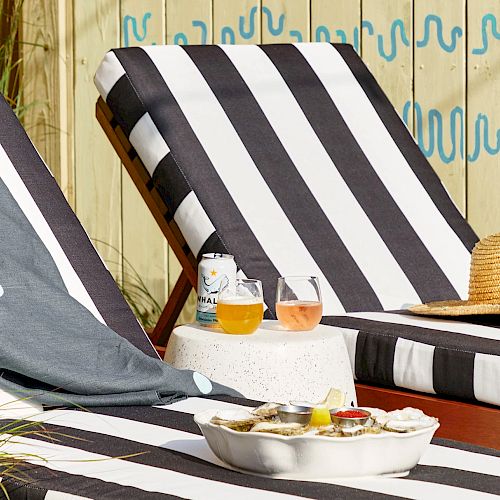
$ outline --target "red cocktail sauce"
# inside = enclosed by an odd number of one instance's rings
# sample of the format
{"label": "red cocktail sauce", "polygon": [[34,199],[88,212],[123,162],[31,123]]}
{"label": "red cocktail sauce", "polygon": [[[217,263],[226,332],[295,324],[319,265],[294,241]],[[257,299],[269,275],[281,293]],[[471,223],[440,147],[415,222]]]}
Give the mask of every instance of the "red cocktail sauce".
{"label": "red cocktail sauce", "polygon": [[367,414],[361,411],[357,410],[347,410],[345,411],[340,411],[333,414],[337,417],[346,418],[362,418],[367,416]]}

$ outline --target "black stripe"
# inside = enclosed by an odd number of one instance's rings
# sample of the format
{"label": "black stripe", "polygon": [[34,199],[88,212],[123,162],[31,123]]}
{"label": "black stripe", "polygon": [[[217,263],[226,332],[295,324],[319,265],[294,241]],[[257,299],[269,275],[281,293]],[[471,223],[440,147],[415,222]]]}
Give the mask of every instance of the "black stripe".
{"label": "black stripe", "polygon": [[177,209],[184,199],[191,191],[191,189],[186,179],[182,174],[170,151],[159,163],[155,169],[152,177],[153,185],[158,191],[170,211],[174,214]]}
{"label": "black stripe", "polygon": [[[123,459],[131,462],[144,465],[173,471],[204,479],[260,490],[278,492],[302,497],[323,499],[324,498],[348,498],[359,499],[372,498],[376,499],[388,497],[384,495],[348,487],[312,482],[274,479],[237,472],[215,465],[187,454],[111,436],[48,424],[43,425],[50,432],[60,432],[57,444],[111,457],[117,457],[135,454],[139,455]],[[42,435],[29,435],[30,438],[43,441],[51,441]],[[48,481],[46,487],[50,489],[57,489],[57,480],[52,482]]]}
{"label": "black stripe", "polygon": [[345,316],[331,316],[322,318],[322,323],[339,327],[357,330],[361,330],[372,335],[387,336],[398,338],[398,337],[438,347],[452,351],[461,351],[471,353],[480,353],[500,356],[500,344],[499,340],[473,336],[464,334],[397,323],[392,323]]}
{"label": "black stripe", "polygon": [[311,255],[335,291],[345,309],[349,311],[370,310],[381,310],[382,306],[370,285],[299,173],[246,83],[221,48],[217,46],[185,46],[184,48],[202,74],[221,105],[265,181]]}
{"label": "black stripe", "polygon": [[[299,50],[291,44],[267,45],[261,47],[279,71],[340,174],[407,277],[423,302],[448,298],[460,298],[444,273],[423,243],[369,162],[319,78]],[[348,277],[345,284],[353,284]]]}
{"label": "black stripe", "polygon": [[156,358],[157,355],[124,299],[110,274],[97,254],[88,237],[64,197],[55,180],[45,166],[8,104],[1,97],[0,102],[0,113],[2,125],[0,129],[0,143],[4,149],[51,229],[107,325],[142,351]]}
{"label": "black stripe", "polygon": [[276,283],[279,273],[267,256],[225,187],[175,99],[153,62],[140,47],[115,50],[116,55],[125,69],[131,81],[161,134],[170,148],[178,165],[182,166],[185,174],[208,216],[212,222],[227,253],[235,255],[237,264],[242,268],[247,276],[257,277],[262,280],[266,303],[273,307]]}
{"label": "black stripe", "polygon": [[451,469],[447,467],[443,467],[419,465],[409,473],[408,479],[431,483],[447,485],[465,489],[488,493],[496,495],[500,495],[500,479],[496,476],[461,470]]}
{"label": "black stripe", "polygon": [[433,438],[432,443],[441,446],[449,448],[454,448],[475,453],[482,454],[495,457],[500,457],[500,449],[495,449],[477,446],[472,444],[463,442],[455,441],[450,440],[441,438]]}
{"label": "black stripe", "polygon": [[433,201],[445,218],[450,226],[470,252],[478,239],[473,230],[464,219],[450,198],[444,187],[407,129],[401,125],[401,121],[396,111],[373,76],[367,69],[351,45],[333,44],[345,61],[365,93],[403,155]]}
{"label": "black stripe", "polygon": [[87,498],[114,500],[132,499],[159,500],[176,499],[181,497],[155,492],[150,492],[134,487],[124,486],[114,483],[88,477],[55,470],[40,466],[30,466],[25,470],[26,482],[6,478],[2,482],[8,492],[11,500],[44,500],[48,491],[56,491],[81,496]]}
{"label": "black stripe", "polygon": [[434,349],[433,366],[433,388],[437,394],[445,394],[449,396],[453,396],[471,399],[475,399],[474,388],[474,366],[475,354],[457,349],[444,348],[439,346]]}
{"label": "black stripe", "polygon": [[395,349],[397,338],[385,336],[375,336],[360,330],[357,335],[355,357],[355,374],[358,381],[366,381],[383,385],[394,386],[393,367]]}
{"label": "black stripe", "polygon": [[136,124],[146,111],[143,105],[131,87],[127,76],[123,75],[115,84],[107,95],[106,101],[108,105],[113,112],[114,117],[125,133],[128,137]]}
{"label": "black stripe", "polygon": [[197,256],[198,263],[204,254],[209,253],[226,253],[227,251],[225,247],[222,243],[216,231],[214,231],[205,242],[200,249]]}

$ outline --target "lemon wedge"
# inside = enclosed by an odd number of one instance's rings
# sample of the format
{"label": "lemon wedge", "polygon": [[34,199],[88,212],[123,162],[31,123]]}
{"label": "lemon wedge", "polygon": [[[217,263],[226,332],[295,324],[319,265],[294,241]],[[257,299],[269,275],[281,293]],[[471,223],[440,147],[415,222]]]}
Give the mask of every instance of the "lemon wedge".
{"label": "lemon wedge", "polygon": [[340,390],[335,388],[331,388],[325,398],[320,404],[325,407],[329,409],[334,408],[340,408],[344,406],[345,402],[345,393]]}

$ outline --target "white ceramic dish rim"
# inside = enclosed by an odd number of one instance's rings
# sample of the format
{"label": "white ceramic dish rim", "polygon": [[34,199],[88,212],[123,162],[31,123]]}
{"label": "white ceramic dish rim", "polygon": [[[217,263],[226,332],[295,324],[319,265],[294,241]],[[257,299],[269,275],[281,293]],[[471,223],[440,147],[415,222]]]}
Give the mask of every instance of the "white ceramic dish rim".
{"label": "white ceramic dish rim", "polygon": [[[246,432],[236,431],[222,425],[213,424],[209,421],[219,410],[206,410],[194,415],[194,420],[198,425],[207,426],[225,432],[230,435],[237,435],[246,439],[258,436],[281,441],[292,441],[312,439],[317,440],[321,440],[331,442],[349,442],[366,439],[384,439],[389,438],[408,439],[418,435],[427,433],[433,430],[433,435],[440,425],[439,422],[432,426],[426,427],[415,431],[405,432],[392,432],[388,431],[377,434],[366,433],[357,436],[335,437],[316,435],[310,434],[306,435],[286,436],[272,433],[262,432]],[[200,421],[200,417],[207,420]]]}

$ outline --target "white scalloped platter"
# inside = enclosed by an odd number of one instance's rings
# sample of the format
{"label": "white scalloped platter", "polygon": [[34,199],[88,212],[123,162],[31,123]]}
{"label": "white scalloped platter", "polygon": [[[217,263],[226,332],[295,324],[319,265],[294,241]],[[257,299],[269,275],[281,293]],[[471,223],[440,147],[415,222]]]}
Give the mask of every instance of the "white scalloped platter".
{"label": "white scalloped platter", "polygon": [[233,468],[276,478],[302,480],[314,480],[387,475],[399,477],[407,475],[412,468],[416,466],[440,424],[407,433],[385,432],[380,434],[367,434],[351,437],[332,437],[311,435],[285,436],[262,432],[238,432],[223,426],[209,423],[218,410],[208,410],[195,415],[194,419],[204,436],[212,452],[221,460]]}

